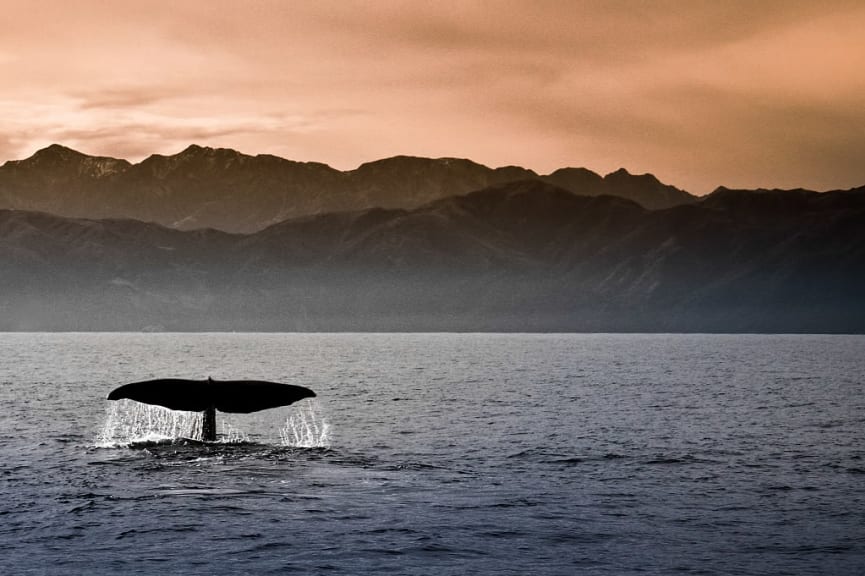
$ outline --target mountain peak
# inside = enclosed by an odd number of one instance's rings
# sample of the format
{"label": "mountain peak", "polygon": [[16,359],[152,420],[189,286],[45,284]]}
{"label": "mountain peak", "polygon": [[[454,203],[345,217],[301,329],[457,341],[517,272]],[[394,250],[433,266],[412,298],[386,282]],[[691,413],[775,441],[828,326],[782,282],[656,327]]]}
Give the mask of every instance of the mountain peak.
{"label": "mountain peak", "polygon": [[231,148],[215,148],[208,146],[203,146],[196,144],[190,144],[189,146],[174,156],[179,157],[210,157],[214,156],[235,157],[245,156],[241,153]]}
{"label": "mountain peak", "polygon": [[566,167],[557,169],[547,176],[563,175],[566,174],[582,175],[598,177],[598,174],[584,167]]}
{"label": "mountain peak", "polygon": [[543,177],[545,181],[571,191],[576,194],[593,196],[605,193],[604,186],[604,182],[601,176],[594,172],[585,168],[566,167],[557,170]]}
{"label": "mountain peak", "polygon": [[406,155],[399,155],[372,161],[361,164],[354,172],[380,171],[383,170],[416,171],[433,169],[437,167],[445,167],[453,169],[458,166],[471,169],[471,168],[488,169],[487,167],[467,159],[448,157],[434,158]]}
{"label": "mountain peak", "polygon": [[613,183],[631,179],[640,180],[647,182],[651,182],[661,184],[657,177],[650,173],[636,174],[631,173],[623,167],[606,175],[604,179]]}
{"label": "mountain peak", "polygon": [[58,143],[53,143],[37,151],[34,155],[55,154],[70,154],[83,155],[83,153],[77,151],[69,147],[62,145]]}
{"label": "mountain peak", "polygon": [[254,158],[229,148],[216,148],[195,144],[191,144],[181,151],[172,155],[153,154],[136,165],[136,171],[149,173],[159,179],[164,179],[170,174],[180,171],[196,171],[201,169],[210,170],[223,170],[236,164],[243,163]]}
{"label": "mountain peak", "polygon": [[71,148],[55,143],[36,151],[32,156],[24,160],[23,162],[29,161],[42,163],[43,162],[66,162],[70,160],[79,160],[87,156],[86,155]]}
{"label": "mountain peak", "polygon": [[673,186],[662,183],[657,177],[650,173],[638,174],[632,174],[623,167],[604,176],[603,181],[606,189],[604,193],[620,196],[631,199],[650,209],[664,209],[680,204],[693,202],[697,199],[690,194]]}
{"label": "mountain peak", "polygon": [[64,172],[92,178],[98,178],[125,170],[130,164],[125,160],[106,157],[88,155],[68,147],[55,143],[36,151],[33,155],[26,159],[8,162],[3,165],[16,169],[34,170],[49,173]]}
{"label": "mountain peak", "polygon": [[191,154],[196,154],[202,152],[202,151],[213,150],[213,148],[199,145],[194,143],[189,145],[178,154],[182,155]]}

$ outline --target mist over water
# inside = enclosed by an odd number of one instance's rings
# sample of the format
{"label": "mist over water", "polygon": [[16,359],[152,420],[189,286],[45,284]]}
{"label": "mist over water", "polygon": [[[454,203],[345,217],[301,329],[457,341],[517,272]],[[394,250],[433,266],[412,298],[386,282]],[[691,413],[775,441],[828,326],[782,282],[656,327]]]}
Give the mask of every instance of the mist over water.
{"label": "mist over water", "polygon": [[[865,569],[865,336],[353,334],[0,334],[0,490],[0,574],[212,573],[463,574],[470,573],[541,574],[861,574]],[[246,415],[218,414],[220,442],[199,443],[200,416],[104,399],[113,386],[158,377],[204,378],[271,379],[312,388],[319,397],[288,407]]]}

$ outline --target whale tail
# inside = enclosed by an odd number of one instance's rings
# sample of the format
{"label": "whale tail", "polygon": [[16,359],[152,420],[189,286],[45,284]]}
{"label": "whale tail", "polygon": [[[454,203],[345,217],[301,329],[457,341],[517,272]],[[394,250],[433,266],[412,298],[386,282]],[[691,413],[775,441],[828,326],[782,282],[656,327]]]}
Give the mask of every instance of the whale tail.
{"label": "whale tail", "polygon": [[202,438],[206,441],[216,440],[216,427],[215,414],[217,410],[228,413],[249,413],[289,405],[302,399],[317,396],[312,390],[301,386],[266,381],[250,380],[237,380],[217,381],[209,378],[205,380],[169,379],[158,379],[131,383],[118,387],[109,393],[107,400],[129,399],[148,404],[156,405],[175,410],[203,412]]}

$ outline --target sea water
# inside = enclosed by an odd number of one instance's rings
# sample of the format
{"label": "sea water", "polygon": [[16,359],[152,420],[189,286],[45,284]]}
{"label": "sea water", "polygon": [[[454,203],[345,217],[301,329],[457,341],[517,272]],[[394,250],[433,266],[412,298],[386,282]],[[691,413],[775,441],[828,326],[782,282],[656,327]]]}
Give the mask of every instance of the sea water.
{"label": "sea water", "polygon": [[[0,334],[0,574],[618,574],[865,574],[865,338],[856,336],[364,334]],[[292,406],[248,415],[218,415],[220,439],[212,444],[195,440],[201,416],[104,399],[119,384],[159,377],[208,378],[268,379],[311,387],[319,396]]]}

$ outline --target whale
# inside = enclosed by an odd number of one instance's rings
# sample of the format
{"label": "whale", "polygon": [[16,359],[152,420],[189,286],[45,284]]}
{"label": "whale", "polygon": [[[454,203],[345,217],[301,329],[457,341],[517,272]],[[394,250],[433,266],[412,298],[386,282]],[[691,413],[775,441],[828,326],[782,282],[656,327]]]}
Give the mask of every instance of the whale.
{"label": "whale", "polygon": [[117,387],[108,394],[107,399],[112,400],[128,399],[147,404],[156,405],[173,410],[199,412],[203,412],[202,440],[207,441],[216,441],[216,411],[228,413],[249,413],[289,405],[302,399],[316,397],[315,392],[302,386],[259,380],[196,380],[172,378],[134,382]]}

